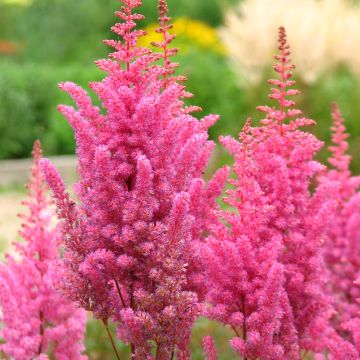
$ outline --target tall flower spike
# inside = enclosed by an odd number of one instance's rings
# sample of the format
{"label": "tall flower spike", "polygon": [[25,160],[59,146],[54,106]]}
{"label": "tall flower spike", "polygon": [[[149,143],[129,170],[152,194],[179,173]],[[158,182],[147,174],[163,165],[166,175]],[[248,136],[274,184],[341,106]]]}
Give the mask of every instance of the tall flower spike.
{"label": "tall flower spike", "polygon": [[274,70],[280,75],[280,79],[270,79],[268,82],[276,87],[272,88],[269,98],[277,101],[279,105],[278,109],[267,106],[258,106],[257,109],[267,114],[266,119],[262,121],[263,124],[274,123],[278,125],[280,133],[283,134],[283,129],[285,120],[296,117],[295,122],[291,122],[291,125],[297,127],[307,125],[313,125],[315,121],[305,118],[299,118],[302,114],[301,110],[293,108],[296,103],[287,97],[300,94],[299,90],[290,88],[297,82],[291,80],[292,74],[292,70],[296,67],[290,63],[289,55],[291,54],[287,42],[286,32],[284,27],[279,27],[279,48],[280,53],[274,57],[278,61],[274,66]]}
{"label": "tall flower spike", "polygon": [[[28,200],[23,201],[22,205],[26,206],[29,210],[29,214],[26,216],[20,213],[19,217],[23,219],[22,228],[19,232],[20,236],[25,240],[25,244],[21,243],[14,243],[17,249],[22,255],[34,258],[38,257],[40,259],[54,256],[54,253],[41,253],[44,251],[55,250],[55,247],[44,247],[43,241],[46,241],[46,233],[49,228],[49,218],[51,217],[50,206],[50,202],[47,198],[46,193],[47,187],[39,168],[39,163],[42,156],[42,152],[40,142],[37,140],[34,144],[32,153],[33,159],[33,163],[31,169],[31,175],[29,184],[27,184],[28,194]],[[33,224],[37,224],[36,228],[34,228]]]}
{"label": "tall flower spike", "polygon": [[[60,240],[65,255],[56,266],[62,277],[58,285],[67,296],[107,324],[110,319],[116,323],[118,339],[130,344],[133,359],[188,359],[191,327],[200,312],[200,303],[204,295],[201,244],[209,228],[218,197],[227,178],[228,169],[220,169],[207,185],[202,177],[214,145],[208,138],[208,128],[217,121],[218,116],[210,115],[199,121],[190,115],[182,100],[188,93],[169,72],[171,67],[168,57],[163,66],[154,63],[165,56],[136,46],[136,38],[144,33],[134,29],[135,21],[144,18],[132,12],[142,2],[127,0],[118,16],[125,21],[112,29],[124,39],[106,42],[117,50],[106,60],[97,61],[98,66],[108,73],[102,81],[89,84],[102,102],[103,113],[93,104],[86,92],[73,83],[62,83],[61,88],[69,93],[75,101],[77,109],[67,106],[59,106],[59,110],[68,120],[74,130],[77,145],[79,181],[74,187],[79,200],[77,204],[71,200],[57,171],[48,160],[42,160],[42,167],[51,188],[58,207]],[[166,39],[163,45],[169,57],[174,51],[167,49],[170,41],[166,2],[160,1],[160,26]]]}
{"label": "tall flower spike", "polygon": [[176,55],[179,50],[178,48],[167,48],[175,38],[176,36],[169,32],[173,27],[173,25],[168,23],[172,20],[168,15],[168,8],[166,0],[159,0],[158,6],[159,18],[159,23],[160,27],[155,31],[163,35],[163,41],[159,42],[152,42],[151,44],[156,47],[162,49],[163,67],[163,85],[166,90],[169,82],[174,81],[185,80],[185,77],[178,77],[172,80],[169,77],[174,74],[175,70],[180,64],[171,62],[170,57]]}
{"label": "tall flower spike", "polygon": [[229,206],[229,210],[217,212],[219,219],[215,219],[203,250],[206,273],[208,307],[205,312],[210,318],[219,321],[233,330],[234,336],[230,343],[232,347],[242,358],[267,360],[272,359],[300,360],[303,354],[310,351],[315,353],[330,351],[334,359],[339,359],[339,352],[347,359],[357,359],[358,355],[353,346],[342,339],[328,323],[332,313],[331,298],[324,290],[325,269],[323,264],[322,247],[324,234],[337,205],[337,199],[327,196],[337,190],[337,185],[331,182],[312,188],[313,179],[326,169],[313,159],[323,144],[311,134],[301,131],[298,127],[310,122],[302,119],[296,119],[288,124],[283,122],[291,111],[293,116],[301,113],[297,110],[284,110],[287,106],[294,106],[293,102],[286,102],[284,97],[298,92],[284,89],[289,85],[288,47],[286,42],[284,29],[280,28],[280,55],[275,70],[281,74],[282,79],[271,81],[280,88],[272,91],[272,98],[279,100],[280,110],[259,107],[269,115],[262,125],[254,128],[248,120],[237,141],[229,136],[219,139],[234,158],[234,178],[228,182],[232,185],[223,201]]}
{"label": "tall flower spike", "polygon": [[334,102],[332,105],[332,112],[333,126],[331,127],[332,133],[332,141],[333,145],[329,147],[330,152],[331,150],[332,155],[329,159],[329,163],[339,172],[346,174],[348,177],[350,173],[349,167],[351,159],[347,152],[349,146],[347,140],[349,136],[346,132],[346,128],[344,124],[344,118],[343,118],[338,105]]}
{"label": "tall flower spike", "polygon": [[136,26],[136,21],[143,20],[145,16],[133,12],[133,10],[141,6],[142,2],[141,0],[122,0],[124,6],[121,7],[121,11],[116,12],[116,16],[125,21],[124,22],[116,24],[110,29],[116,34],[124,40],[122,41],[105,40],[105,44],[114,47],[115,53],[111,54],[111,57],[125,64],[126,66],[126,70],[129,71],[132,62],[138,57],[144,54],[144,49],[138,49],[136,45],[139,37],[145,35],[145,32],[141,30],[133,30]]}
{"label": "tall flower spike", "polygon": [[332,318],[332,323],[340,334],[352,339],[353,343],[360,349],[354,324],[359,322],[359,314],[360,308],[357,300],[360,296],[359,286],[355,282],[360,276],[360,248],[359,244],[360,208],[360,195],[358,191],[360,184],[360,176],[351,176],[351,172],[349,167],[351,158],[347,153],[348,146],[346,128],[338,106],[334,102],[332,109],[333,124],[332,128],[332,144],[329,148],[332,154],[328,161],[333,167],[320,177],[321,183],[335,182],[338,186],[335,192],[329,195],[338,199],[338,207],[327,230],[324,246],[324,256],[327,269],[327,290],[334,298],[334,305],[336,312]]}
{"label": "tall flower spike", "polygon": [[[359,353],[360,351],[360,312],[358,311],[357,315],[352,317],[352,318],[343,325],[343,330],[344,330],[348,331],[351,335],[352,339],[352,341],[355,345]],[[357,279],[354,283],[354,285],[359,286],[360,286],[360,279]],[[358,305],[358,309],[359,311],[360,304],[360,300],[358,297],[357,300],[359,307]]]}
{"label": "tall flower spike", "polygon": [[213,338],[209,336],[205,336],[202,342],[206,360],[218,360],[217,350],[216,349]]}
{"label": "tall flower spike", "polygon": [[346,200],[353,195],[356,190],[360,185],[360,176],[352,176],[350,168],[351,157],[347,152],[349,146],[347,140],[349,136],[346,132],[345,122],[338,105],[334,102],[332,105],[332,116],[333,124],[331,128],[332,132],[332,145],[328,148],[331,153],[332,154],[328,160],[329,163],[332,167],[326,174],[325,180],[339,181],[341,187],[340,191],[342,200]]}
{"label": "tall flower spike", "polygon": [[34,146],[33,155],[34,159],[31,171],[31,179],[29,185],[29,199],[24,203],[28,208],[28,215],[22,216],[23,220],[22,229],[20,233],[25,242],[15,244],[20,259],[18,261],[8,254],[6,264],[0,265],[0,303],[2,311],[1,320],[3,324],[0,336],[6,341],[0,348],[3,353],[16,360],[41,359],[48,359],[48,355],[60,359],[87,359],[82,355],[86,316],[84,311],[77,308],[54,290],[53,284],[58,274],[51,272],[51,264],[58,256],[55,240],[56,234],[50,227],[51,216],[50,205],[46,197],[46,187],[39,168],[41,153],[40,143],[37,141]]}
{"label": "tall flower spike", "polygon": [[[158,5],[159,18],[158,18],[160,27],[155,31],[163,35],[163,40],[159,42],[151,42],[152,45],[158,48],[162,51],[160,55],[163,60],[163,67],[159,69],[163,77],[163,86],[165,90],[171,82],[183,82],[187,80],[185,76],[182,75],[172,76],[179,64],[171,61],[170,58],[178,53],[179,49],[177,48],[169,48],[169,46],[176,37],[176,35],[170,33],[170,30],[174,27],[171,23],[171,17],[168,17],[168,6],[166,0],[159,0]],[[199,111],[203,110],[198,106],[191,105],[183,109],[183,112],[188,113]],[[190,98],[194,95],[187,91],[185,87],[183,88],[182,98]],[[179,105],[183,105],[182,101]]]}

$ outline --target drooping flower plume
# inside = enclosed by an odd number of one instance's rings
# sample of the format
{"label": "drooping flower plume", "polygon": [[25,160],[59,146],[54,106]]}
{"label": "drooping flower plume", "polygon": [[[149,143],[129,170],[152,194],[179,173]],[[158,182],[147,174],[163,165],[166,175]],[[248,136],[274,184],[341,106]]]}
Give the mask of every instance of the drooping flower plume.
{"label": "drooping flower plume", "polygon": [[268,81],[273,87],[269,97],[279,102],[277,107],[261,106],[257,109],[266,113],[260,127],[251,127],[251,120],[247,121],[238,141],[230,137],[224,137],[220,140],[233,156],[235,179],[229,180],[232,186],[224,200],[231,210],[218,212],[220,220],[213,225],[205,247],[206,279],[210,306],[207,310],[208,316],[232,328],[234,335],[231,344],[234,350],[245,359],[300,359],[309,351],[318,353],[330,350],[334,359],[340,359],[335,352],[340,352],[346,359],[357,359],[357,354],[351,345],[341,339],[329,325],[329,318],[332,313],[331,300],[324,291],[324,268],[321,250],[325,228],[336,206],[336,200],[327,195],[337,186],[332,182],[317,186],[311,191],[312,180],[325,168],[313,159],[323,144],[311,134],[303,131],[299,127],[315,124],[313,120],[303,117],[301,111],[295,108],[295,102],[288,98],[300,92],[291,88],[295,82],[291,79],[293,66],[289,59],[289,49],[284,28],[279,29],[279,54],[274,58],[278,61],[273,67],[281,78]]}
{"label": "drooping flower plume", "polygon": [[57,274],[51,271],[50,265],[58,256],[55,239],[56,235],[55,231],[51,229],[50,223],[52,214],[49,202],[46,197],[46,186],[39,167],[39,162],[41,155],[40,142],[35,142],[33,153],[34,158],[29,186],[29,199],[24,203],[28,208],[28,214],[23,216],[23,224],[20,233],[25,242],[15,244],[17,252],[16,258],[7,254],[6,263],[0,265],[0,304],[2,312],[1,320],[3,324],[1,335],[5,342],[0,348],[3,353],[16,360],[40,359],[45,360],[51,355],[60,360],[72,360],[87,359],[82,355],[85,326],[85,312],[81,309],[77,308],[54,289],[53,284]]}
{"label": "drooping flower plume", "polygon": [[[176,355],[178,359],[187,359],[190,330],[200,311],[199,299],[203,297],[200,244],[209,224],[209,215],[216,206],[216,201],[226,180],[228,169],[221,169],[207,185],[202,177],[214,144],[208,140],[207,129],[216,122],[218,117],[212,114],[199,121],[190,114],[198,107],[184,105],[184,99],[191,96],[181,83],[185,78],[173,75],[177,65],[169,59],[178,50],[169,48],[173,35],[169,34],[170,24],[165,0],[159,0],[160,25],[158,32],[163,35],[163,41],[153,44],[161,50],[157,53],[137,46],[137,39],[145,34],[134,27],[143,16],[133,11],[142,4],[140,0],[123,0],[124,6],[116,15],[124,21],[111,28],[122,40],[105,41],[116,50],[108,58],[97,62],[98,67],[108,73],[103,81],[89,84],[101,101],[103,110],[94,106],[86,92],[73,83],[64,83],[59,86],[72,96],[78,108],[59,106],[60,111],[73,127],[77,144],[79,181],[74,188],[79,200],[78,204],[71,200],[59,175],[49,160],[42,160],[42,167],[56,202],[60,219],[61,245],[64,250],[64,259],[58,262],[58,271],[62,276],[59,286],[66,295],[105,323],[110,319],[117,323],[117,336],[130,345],[135,359],[171,359]],[[153,347],[156,354],[150,354]]]}

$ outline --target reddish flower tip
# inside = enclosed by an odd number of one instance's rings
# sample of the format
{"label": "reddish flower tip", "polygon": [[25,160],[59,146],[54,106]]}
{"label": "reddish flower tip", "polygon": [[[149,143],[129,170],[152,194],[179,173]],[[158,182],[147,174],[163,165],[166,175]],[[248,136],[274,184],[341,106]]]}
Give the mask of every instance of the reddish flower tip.
{"label": "reddish flower tip", "polygon": [[282,27],[279,27],[279,36],[278,40],[279,46],[279,50],[283,51],[284,50],[289,48],[289,45],[287,43],[287,39],[286,30],[284,26],[280,26]]}
{"label": "reddish flower tip", "polygon": [[[294,109],[296,102],[288,97],[300,94],[300,91],[292,88],[296,82],[291,80],[292,74],[292,70],[296,67],[290,63],[290,52],[285,29],[283,26],[279,28],[278,48],[280,52],[278,55],[274,56],[276,62],[273,67],[276,72],[280,75],[280,79],[271,79],[267,82],[273,86],[270,90],[269,98],[278,101],[278,107],[261,106],[257,107],[258,110],[267,113],[266,118],[260,122],[264,125],[274,125],[278,126],[280,134],[284,133],[285,129],[292,130],[296,129],[302,126],[313,125],[314,121],[313,120],[301,117],[302,113],[299,109]],[[286,120],[290,120],[287,126],[284,126]],[[290,118],[296,118],[293,120]]]}
{"label": "reddish flower tip", "polygon": [[33,159],[36,164],[42,156],[41,141],[37,139],[34,143],[32,153]]}
{"label": "reddish flower tip", "polygon": [[159,0],[158,6],[159,20],[160,24],[163,21],[165,21],[165,24],[169,19],[168,17],[167,19],[168,7],[166,0]]}

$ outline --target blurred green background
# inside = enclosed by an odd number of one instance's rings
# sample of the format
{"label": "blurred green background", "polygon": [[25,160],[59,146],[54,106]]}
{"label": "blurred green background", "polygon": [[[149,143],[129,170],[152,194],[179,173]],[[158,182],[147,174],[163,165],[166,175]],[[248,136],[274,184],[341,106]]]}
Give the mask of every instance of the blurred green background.
{"label": "blurred green background", "polygon": [[[109,29],[116,20],[112,13],[120,7],[118,0],[0,0],[0,159],[13,159],[29,157],[34,139],[38,138],[43,142],[44,152],[47,156],[74,153],[74,144],[72,132],[66,121],[57,113],[56,106],[60,103],[72,104],[70,98],[57,89],[59,81],[73,81],[86,88],[89,81],[99,80],[104,76],[93,64],[94,60],[105,57],[109,51],[101,41],[112,36]],[[241,80],[247,73],[239,74],[239,65],[232,58],[228,43],[224,45],[218,32],[224,25],[225,13],[230,6],[241,2],[236,0],[168,0],[171,15],[174,19],[179,35],[176,41],[181,50],[177,60],[181,63],[179,71],[188,76],[188,89],[196,95],[191,101],[203,108],[203,114],[216,113],[221,114],[221,119],[210,132],[214,140],[221,134],[237,135],[249,115],[258,120],[261,116],[255,111],[256,106],[271,103],[267,98],[269,88],[266,80],[271,74],[272,56],[267,54],[268,63],[261,74],[261,81],[254,82]],[[356,156],[360,149],[360,90],[358,78],[345,62],[321,73],[313,82],[305,82],[299,74],[295,73],[302,94],[298,100],[299,107],[308,116],[316,120],[318,124],[312,129],[320,139],[328,142],[330,138],[330,104],[334,99],[338,102],[347,121],[351,147],[350,152],[354,158],[352,165],[354,172],[358,174],[360,167],[360,158]],[[215,324],[200,319],[194,330],[193,342],[194,359],[202,359],[200,345],[202,336],[210,333],[214,336],[224,359],[235,358],[227,344],[228,333]],[[113,359],[112,353],[100,323],[89,321],[86,345],[92,359]],[[157,0],[144,0],[141,12],[147,16],[140,26],[149,30],[152,37],[157,15]],[[227,158],[220,148],[217,159],[218,163],[227,162]],[[275,31],[264,36],[276,39],[277,35]],[[325,149],[320,156],[323,161],[328,154]],[[312,48],[303,48],[305,58]],[[231,45],[235,48],[240,44],[235,43]],[[342,0],[348,4],[353,1]],[[254,22],[262,20],[254,18]]]}
{"label": "blurred green background", "polygon": [[[58,90],[57,85],[60,81],[72,80],[85,87],[89,81],[102,79],[103,74],[93,65],[93,61],[106,56],[108,50],[102,43],[102,39],[111,37],[110,27],[117,19],[112,15],[120,3],[116,0],[0,0],[0,159],[28,157],[34,138],[41,138],[46,155],[75,153],[72,133],[65,120],[57,113],[56,105],[60,103],[71,103],[69,97]],[[262,74],[262,81],[252,83],[239,81],[237,64],[229,60],[231,51],[219,49],[218,29],[222,27],[225,13],[231,5],[241,2],[236,0],[169,0],[170,13],[175,21],[180,18],[187,20],[187,34],[179,34],[177,44],[182,50],[177,58],[181,65],[180,72],[188,76],[188,87],[195,95],[192,102],[203,107],[203,113],[217,113],[221,115],[221,119],[210,132],[215,140],[219,134],[238,134],[247,116],[252,116],[256,121],[260,116],[255,109],[257,105],[269,103],[267,96],[269,90],[266,80],[271,74],[271,55],[265,54],[269,65]],[[297,103],[305,114],[319,122],[313,130],[324,142],[330,139],[330,102],[337,100],[346,119],[351,138],[351,154],[357,154],[359,147],[360,128],[357,124],[360,117],[359,86],[357,77],[345,66],[341,65],[322,74],[310,84],[300,81],[299,86],[303,92]],[[139,25],[145,28],[156,21],[156,0],[144,0],[141,12],[146,15],[146,20]],[[355,158],[353,162],[354,171],[360,168],[360,159]],[[207,44],[197,40],[201,38],[214,37]],[[277,35],[275,30],[273,34],[263,34],[268,38],[276,39]],[[304,57],[313,50],[307,48],[303,50]],[[239,44],[233,43],[235,49]]]}

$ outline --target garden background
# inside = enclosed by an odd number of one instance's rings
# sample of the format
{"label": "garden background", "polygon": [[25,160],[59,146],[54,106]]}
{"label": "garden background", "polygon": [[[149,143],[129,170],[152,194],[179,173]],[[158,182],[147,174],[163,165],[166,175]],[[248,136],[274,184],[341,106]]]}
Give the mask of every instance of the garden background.
{"label": "garden background", "polygon": [[[360,47],[360,1],[336,0],[321,1],[326,5],[312,9],[317,0],[276,0],[169,0],[170,14],[175,22],[176,44],[181,50],[177,58],[181,65],[179,71],[188,77],[187,88],[196,95],[191,102],[202,107],[204,113],[218,113],[222,118],[211,131],[211,137],[216,140],[219,134],[237,134],[249,115],[256,120],[260,118],[255,106],[269,104],[267,79],[270,73],[278,26],[286,24],[295,59],[300,59],[299,70],[295,75],[302,93],[298,103],[305,115],[316,120],[318,124],[313,130],[319,138],[328,143],[330,136],[330,104],[334,99],[340,104],[350,135],[350,152],[353,157],[352,168],[355,175],[360,173],[360,159],[357,155],[360,150],[360,55],[355,53]],[[115,21],[114,12],[119,6],[118,0],[0,0],[0,161],[0,173],[6,176],[14,167],[12,159],[28,158],[35,138],[41,139],[45,156],[74,155],[74,142],[72,132],[66,121],[57,113],[56,106],[60,103],[70,104],[71,100],[56,87],[60,81],[71,80],[86,88],[88,81],[100,80],[103,75],[93,64],[94,60],[105,57],[108,50],[101,40],[112,37],[109,29]],[[0,246],[2,253],[16,237],[20,221],[15,215],[21,210],[20,202],[26,193],[19,184],[27,182],[26,174],[19,173],[16,183],[0,182]],[[87,350],[93,359],[112,359],[111,351],[105,335],[94,320],[88,325]],[[201,337],[210,332],[217,338],[226,336],[224,330],[211,323],[200,321],[195,328],[193,340],[194,358],[202,358],[200,349]],[[140,24],[156,39],[154,29],[157,16],[156,0],[145,0],[141,11],[147,18]],[[213,160],[213,165],[229,161],[225,153],[220,147]],[[218,348],[224,359],[233,359],[230,351]],[[319,156],[323,160],[328,156],[325,149]],[[72,156],[61,159],[74,163]],[[307,12],[313,16],[301,16]]]}

